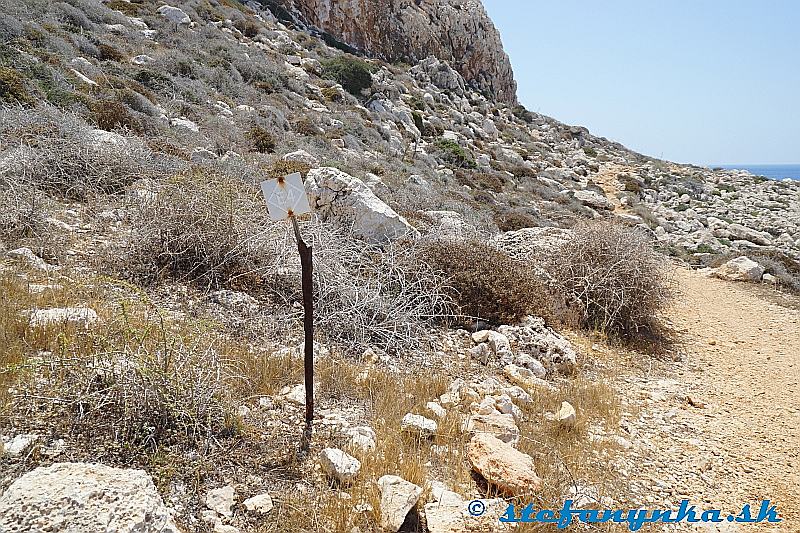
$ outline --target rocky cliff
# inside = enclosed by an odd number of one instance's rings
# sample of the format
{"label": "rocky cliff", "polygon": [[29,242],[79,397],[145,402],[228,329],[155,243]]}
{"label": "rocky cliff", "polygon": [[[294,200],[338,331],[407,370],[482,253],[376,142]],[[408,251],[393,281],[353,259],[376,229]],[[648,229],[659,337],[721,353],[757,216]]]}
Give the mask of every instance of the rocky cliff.
{"label": "rocky cliff", "polygon": [[346,44],[370,55],[391,61],[400,60],[417,61],[432,55],[447,61],[475,88],[501,102],[516,103],[516,86],[510,61],[502,46],[500,35],[479,0],[273,0],[264,3],[281,6],[305,24],[313,26]]}

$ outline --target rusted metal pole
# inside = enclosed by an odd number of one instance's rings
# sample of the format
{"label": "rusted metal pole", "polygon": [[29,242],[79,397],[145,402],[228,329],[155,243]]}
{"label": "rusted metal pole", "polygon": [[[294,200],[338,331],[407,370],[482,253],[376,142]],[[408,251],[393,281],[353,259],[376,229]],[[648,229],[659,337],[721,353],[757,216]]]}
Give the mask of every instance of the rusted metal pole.
{"label": "rusted metal pole", "polygon": [[306,397],[305,427],[301,441],[301,450],[307,451],[310,447],[311,440],[314,408],[314,359],[313,355],[314,339],[313,314],[313,264],[312,247],[308,246],[303,239],[295,216],[290,214],[301,260],[301,268],[302,290],[304,313],[304,377]]}

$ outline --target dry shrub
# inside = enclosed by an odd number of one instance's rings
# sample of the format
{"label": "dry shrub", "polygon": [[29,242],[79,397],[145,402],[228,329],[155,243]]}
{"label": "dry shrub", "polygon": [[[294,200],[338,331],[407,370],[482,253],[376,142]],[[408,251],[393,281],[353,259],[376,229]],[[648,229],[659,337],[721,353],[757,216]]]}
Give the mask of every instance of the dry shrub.
{"label": "dry shrub", "polygon": [[[101,445],[106,452],[115,447],[126,453],[139,449],[152,450],[162,445],[198,446],[208,444],[208,439],[228,434],[235,428],[229,407],[229,384],[236,381],[237,369],[230,359],[236,356],[228,343],[208,326],[192,322],[169,322],[159,311],[132,294],[110,305],[106,284],[93,279],[85,283],[63,278],[51,289],[38,293],[31,293],[25,281],[8,274],[0,277],[0,301],[9,312],[0,317],[0,380],[4,394],[13,383],[9,398],[0,395],[0,404],[10,402],[11,409],[4,413],[16,424],[25,425],[45,420],[51,431],[80,435]],[[85,304],[97,311],[101,320],[89,328],[63,322],[31,327],[28,320],[29,309]],[[122,287],[113,288],[118,295]]]}
{"label": "dry shrub", "polygon": [[445,290],[443,277],[427,265],[417,260],[419,251],[411,243],[398,243],[381,248],[364,243],[345,232],[321,225],[309,224],[304,231],[312,233],[310,240],[313,246],[315,279],[316,322],[325,336],[343,344],[358,353],[371,346],[394,352],[419,346],[432,322],[445,320],[452,315],[452,303]]}
{"label": "dry shrub", "polygon": [[72,200],[81,200],[93,194],[118,192],[137,179],[160,177],[172,170],[174,162],[165,158],[157,157],[137,138],[93,129],[77,116],[49,107],[40,107],[34,112],[9,109],[0,111],[0,150],[10,157],[4,161],[5,175],[8,179],[44,192]]}
{"label": "dry shrub", "polygon": [[527,265],[513,259],[505,252],[479,241],[449,241],[441,240],[424,243],[421,247],[419,259],[447,277],[450,293],[463,314],[495,324],[514,324],[530,313],[549,318],[549,313],[545,306],[548,300],[543,287],[536,279],[533,270]]}
{"label": "dry shrub", "polygon": [[657,315],[670,303],[672,296],[672,288],[665,258],[654,251],[651,243],[642,232],[618,224],[602,222],[586,222],[576,225],[573,235],[550,259],[548,268],[558,289],[565,296],[568,306],[577,310],[582,326],[624,336],[635,334],[641,330],[650,331],[657,329]]}
{"label": "dry shrub", "polygon": [[262,127],[258,126],[255,126],[247,131],[245,135],[254,151],[262,153],[270,153],[275,150],[276,143],[273,135],[269,131]]}
{"label": "dry shrub", "polygon": [[246,19],[239,19],[233,23],[234,27],[238,30],[245,36],[249,38],[253,38],[257,36],[261,28],[262,27],[252,19],[248,18]]}
{"label": "dry shrub", "polygon": [[98,44],[99,58],[101,60],[106,61],[106,60],[110,61],[123,62],[126,58],[125,54],[113,46],[105,43]]}
{"label": "dry shrub", "polygon": [[504,232],[515,231],[520,229],[539,226],[540,222],[537,218],[522,210],[514,210],[495,214],[494,216],[494,220],[500,230]]}
{"label": "dry shrub", "polygon": [[141,124],[130,112],[126,105],[122,102],[109,100],[97,102],[92,109],[94,121],[100,129],[111,131],[121,128],[127,128],[134,131],[141,131]]}
{"label": "dry shrub", "polygon": [[480,172],[462,169],[456,169],[455,174],[456,178],[460,184],[469,186],[476,189],[489,190],[495,192],[501,192],[506,184],[507,180],[501,173],[493,171],[487,172]]}
{"label": "dry shrub", "polygon": [[153,449],[166,444],[181,444],[196,446],[213,437],[229,434],[234,429],[234,419],[226,407],[226,369],[213,344],[199,336],[187,339],[180,338],[170,331],[159,331],[159,324],[153,323],[146,329],[125,330],[118,340],[128,339],[129,343],[113,345],[110,350],[65,361],[60,354],[42,360],[43,369],[58,368],[58,373],[40,372],[48,384],[56,387],[60,397],[68,399],[62,407],[78,411],[74,429],[79,432],[112,436],[120,442]]}
{"label": "dry shrub", "polygon": [[133,208],[132,235],[121,265],[141,283],[154,284],[169,279],[191,282],[207,288],[244,288],[255,290],[260,283],[261,274],[274,266],[276,239],[268,234],[269,229],[276,227],[270,221],[260,193],[256,188],[206,169],[195,169],[190,173],[179,176],[147,193]]}
{"label": "dry shrub", "polygon": [[41,193],[27,183],[19,182],[0,176],[0,225],[0,241],[7,244],[14,243],[22,239],[43,235],[45,229],[44,220],[46,216],[46,200]]}
{"label": "dry shrub", "polygon": [[293,127],[296,133],[300,135],[307,136],[315,136],[320,134],[319,126],[309,117],[302,117],[294,122]]}
{"label": "dry shrub", "polygon": [[306,163],[298,161],[293,161],[277,160],[267,172],[267,176],[272,179],[286,176],[293,173],[300,173],[304,178],[308,172],[312,167]]}

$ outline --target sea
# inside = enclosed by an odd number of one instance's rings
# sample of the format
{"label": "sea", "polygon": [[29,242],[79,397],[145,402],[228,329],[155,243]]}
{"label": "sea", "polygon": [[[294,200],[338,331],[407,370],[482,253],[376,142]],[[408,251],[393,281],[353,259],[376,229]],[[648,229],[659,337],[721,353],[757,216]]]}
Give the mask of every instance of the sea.
{"label": "sea", "polygon": [[751,165],[713,165],[712,168],[738,169],[747,171],[754,175],[778,180],[788,178],[800,180],[800,164],[762,165],[755,164]]}

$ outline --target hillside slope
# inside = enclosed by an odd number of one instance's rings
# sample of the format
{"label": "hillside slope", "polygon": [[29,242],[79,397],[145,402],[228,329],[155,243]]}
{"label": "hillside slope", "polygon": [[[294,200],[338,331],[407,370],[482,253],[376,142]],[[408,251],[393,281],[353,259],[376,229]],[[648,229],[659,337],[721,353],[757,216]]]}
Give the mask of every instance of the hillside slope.
{"label": "hillside slope", "polygon": [[[729,505],[769,490],[789,518],[797,515],[792,486],[773,482],[781,463],[795,476],[790,439],[795,429],[790,392],[794,382],[796,313],[763,302],[800,285],[800,184],[654,160],[616,143],[514,105],[498,88],[512,85],[499,54],[486,75],[428,54],[436,42],[401,51],[411,64],[385,62],[387,34],[361,35],[376,57],[353,55],[338,41],[252,2],[221,0],[152,1],[27,0],[0,5],[0,490],[0,529],[43,528],[73,511],[88,525],[116,515],[143,520],[145,532],[165,527],[216,533],[279,531],[505,531],[498,517],[511,497],[559,507],[567,497],[591,506],[630,508],[675,504],[680,494]],[[258,183],[296,172],[301,173],[314,214],[300,218],[300,229],[314,249],[316,412],[311,449],[298,454],[304,409],[299,265],[291,225],[270,220]],[[593,322],[572,293],[555,277],[579,265],[612,282],[603,295],[627,301],[630,288],[646,315],[626,314],[628,324]],[[687,271],[744,255],[759,263],[737,262],[760,288],[758,294]],[[63,485],[89,478],[129,493],[81,507],[83,486]],[[444,20],[473,39],[471,12],[493,40],[478,3],[464,3],[475,9]],[[780,415],[770,450],[759,450],[758,424],[767,423],[768,399]],[[395,10],[457,5],[442,1],[382,3],[375,16],[396,16]],[[680,265],[678,307],[665,308],[670,292],[667,255]],[[702,478],[685,460],[697,448],[712,455]],[[778,379],[762,376],[768,348],[786,368]],[[735,444],[719,438],[723,414],[742,436]],[[466,503],[480,497],[489,511],[481,520],[468,515]],[[687,404],[685,391],[710,404],[706,410]],[[499,473],[485,467],[499,459],[514,463]],[[620,347],[636,339],[647,346],[643,352]],[[702,361],[703,380],[688,371]],[[109,471],[84,465],[95,462],[120,469]],[[683,331],[683,346],[669,341]],[[715,496],[729,488],[736,497]]]}

